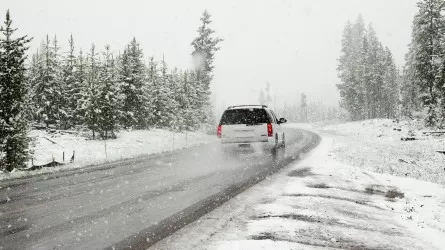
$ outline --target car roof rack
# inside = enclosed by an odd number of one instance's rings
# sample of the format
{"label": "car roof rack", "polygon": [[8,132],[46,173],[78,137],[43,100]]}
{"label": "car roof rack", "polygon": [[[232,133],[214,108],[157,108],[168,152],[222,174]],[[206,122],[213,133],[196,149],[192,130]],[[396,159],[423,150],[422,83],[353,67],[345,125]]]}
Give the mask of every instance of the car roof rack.
{"label": "car roof rack", "polygon": [[240,107],[250,107],[255,106],[253,107],[257,106],[256,107],[268,108],[268,106],[266,105],[236,105],[234,106],[229,106],[228,109],[230,109]]}

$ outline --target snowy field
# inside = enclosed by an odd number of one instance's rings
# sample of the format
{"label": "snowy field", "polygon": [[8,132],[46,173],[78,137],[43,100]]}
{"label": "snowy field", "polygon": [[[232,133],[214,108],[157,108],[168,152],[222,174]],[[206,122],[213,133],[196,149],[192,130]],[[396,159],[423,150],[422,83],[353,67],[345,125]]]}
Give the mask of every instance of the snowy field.
{"label": "snowy field", "polygon": [[[329,248],[366,249],[442,249],[445,236],[445,189],[443,185],[412,178],[427,179],[427,175],[417,176],[413,174],[421,171],[411,171],[409,177],[398,177],[408,168],[397,159],[415,160],[427,169],[428,156],[424,156],[419,153],[426,149],[418,145],[430,145],[429,148],[440,145],[440,138],[430,138],[419,141],[412,141],[405,144],[399,141],[403,132],[392,130],[392,121],[384,120],[331,126],[323,129],[323,140],[320,146],[302,161],[294,164],[229,201],[219,208],[153,246],[153,249],[319,249]],[[391,169],[401,168],[389,174],[389,167],[380,166],[376,168],[378,162],[385,164],[384,156],[390,157],[391,150],[395,150],[396,161]],[[363,159],[368,155],[369,161],[351,160],[354,154]],[[346,141],[357,142],[349,148],[345,145]],[[369,148],[358,150],[353,146],[363,146],[363,143]],[[378,170],[384,173],[376,173],[371,170]],[[379,150],[383,143],[387,147]],[[299,127],[302,125],[289,125]]]}
{"label": "snowy field", "polygon": [[[172,151],[207,143],[213,142],[217,140],[215,136],[211,136],[200,132],[176,133],[170,131],[158,129],[148,130],[122,131],[117,134],[117,139],[104,141],[105,140],[91,140],[81,134],[61,132],[49,133],[43,130],[35,130],[31,131],[30,136],[32,140],[31,148],[34,152],[33,161],[34,165],[41,165],[46,164],[54,160],[61,163],[67,163],[66,165],[33,171],[25,171],[15,170],[11,173],[4,173],[0,172],[0,180],[20,177],[44,173],[56,172],[65,169],[78,168],[107,162]],[[69,162],[74,153],[74,163]],[[65,151],[65,161],[63,161],[63,154]]]}
{"label": "snowy field", "polygon": [[[420,122],[412,122],[402,121],[397,123],[387,119],[380,120],[372,120],[328,126],[320,129],[319,133],[325,136],[333,138],[333,153],[338,160],[348,163],[361,169],[405,177],[411,177],[416,179],[428,181],[440,184],[445,184],[445,155],[435,151],[445,150],[445,134],[434,134],[428,129],[423,129]],[[402,141],[401,138],[413,138],[417,140]]]}

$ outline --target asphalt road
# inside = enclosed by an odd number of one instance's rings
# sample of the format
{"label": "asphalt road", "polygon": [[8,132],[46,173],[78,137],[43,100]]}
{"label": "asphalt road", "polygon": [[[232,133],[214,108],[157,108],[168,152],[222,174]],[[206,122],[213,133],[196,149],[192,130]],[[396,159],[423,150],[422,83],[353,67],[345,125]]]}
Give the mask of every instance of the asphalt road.
{"label": "asphalt road", "polygon": [[277,171],[317,145],[320,139],[317,135],[308,131],[286,128],[286,156],[277,163],[270,156],[253,153],[246,153],[227,159],[221,155],[218,144],[211,144],[167,154],[117,162],[71,171],[22,179],[0,182],[0,249],[127,249],[145,249],[165,237],[220,205],[232,197]]}

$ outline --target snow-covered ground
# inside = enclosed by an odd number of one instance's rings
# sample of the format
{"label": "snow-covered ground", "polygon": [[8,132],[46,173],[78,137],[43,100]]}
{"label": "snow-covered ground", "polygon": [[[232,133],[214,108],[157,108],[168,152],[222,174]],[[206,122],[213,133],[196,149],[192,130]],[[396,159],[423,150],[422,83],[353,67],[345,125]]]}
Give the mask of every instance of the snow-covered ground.
{"label": "snow-covered ground", "polygon": [[[318,131],[323,135],[333,137],[333,152],[338,160],[345,162],[357,167],[379,173],[385,173],[405,177],[411,177],[416,179],[428,181],[440,184],[445,184],[445,155],[435,151],[445,150],[445,134],[438,134],[424,133],[432,130],[422,128],[421,123],[413,121],[410,122],[402,121],[398,123],[387,119],[375,119],[366,121],[327,126]],[[417,140],[402,141],[401,138],[413,138]]]}
{"label": "snow-covered ground", "polygon": [[[117,139],[111,140],[91,140],[81,134],[62,132],[49,133],[43,130],[35,130],[31,131],[30,136],[32,140],[31,148],[34,152],[33,162],[35,166],[50,163],[53,159],[58,162],[68,164],[61,166],[32,171],[18,171],[16,170],[11,173],[4,173],[0,172],[0,180],[20,177],[44,173],[56,172],[65,169],[77,168],[118,160],[132,158],[144,155],[148,155],[166,152],[216,141],[216,137],[199,132],[177,133],[165,130],[158,129],[148,130],[122,131],[117,134]],[[74,163],[69,162],[74,153]],[[63,161],[63,153],[65,153],[65,161]]]}
{"label": "snow-covered ground", "polygon": [[[302,161],[294,164],[229,201],[222,206],[155,245],[154,249],[314,249],[321,248],[376,249],[443,249],[445,242],[445,189],[443,185],[407,177],[400,177],[391,174],[403,173],[407,167],[403,164],[397,164],[399,158],[410,161],[410,156],[427,168],[427,156],[420,155],[425,149],[418,145],[429,144],[425,141],[412,141],[400,148],[400,133],[392,132],[392,122],[384,120],[331,126],[321,131],[323,138],[321,145]],[[387,167],[380,167],[384,173],[372,172],[377,162],[384,164],[391,154],[391,149],[396,160],[392,168],[402,168],[389,173]],[[368,146],[363,152],[354,148],[364,144]],[[347,158],[355,156],[368,161],[357,161]],[[407,175],[426,180],[425,176]],[[349,146],[343,144],[350,141],[356,143]],[[435,138],[432,143],[440,145]],[[417,158],[412,154],[417,151]]]}

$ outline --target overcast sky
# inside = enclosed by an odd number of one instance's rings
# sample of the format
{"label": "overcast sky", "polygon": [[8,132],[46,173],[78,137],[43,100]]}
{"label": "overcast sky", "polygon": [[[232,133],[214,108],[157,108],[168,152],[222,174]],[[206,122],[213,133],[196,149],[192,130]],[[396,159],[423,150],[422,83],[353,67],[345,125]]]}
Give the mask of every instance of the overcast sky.
{"label": "overcast sky", "polygon": [[196,30],[200,23],[199,19],[204,9],[208,10],[212,16],[212,25],[217,35],[225,39],[216,55],[214,81],[211,86],[218,104],[223,105],[258,103],[259,89],[264,88],[267,81],[271,83],[274,95],[278,97],[277,106],[285,102],[292,103],[301,92],[307,92],[309,101],[321,101],[326,104],[336,104],[339,99],[335,85],[339,82],[336,71],[337,59],[340,54],[340,44],[342,31],[347,20],[355,20],[360,12],[367,23],[372,23],[381,41],[392,50],[398,65],[402,65],[410,38],[412,19],[416,12],[416,0],[274,0],[266,1],[252,0],[248,1],[230,0],[213,1],[205,0],[164,0],[160,1],[136,0],[117,1],[103,0],[47,0],[1,0],[0,9],[3,14],[9,7],[15,26],[19,28],[19,33],[34,37],[32,49],[36,49],[47,33],[52,37],[56,34],[62,46],[66,48],[69,35],[73,34],[77,48],[81,47],[86,51],[94,41],[97,49],[109,43],[114,51],[120,51],[134,36],[142,46],[146,59],[152,55],[159,59],[164,55],[170,66],[181,68],[191,68],[191,42],[197,34]]}

